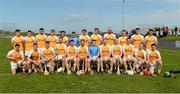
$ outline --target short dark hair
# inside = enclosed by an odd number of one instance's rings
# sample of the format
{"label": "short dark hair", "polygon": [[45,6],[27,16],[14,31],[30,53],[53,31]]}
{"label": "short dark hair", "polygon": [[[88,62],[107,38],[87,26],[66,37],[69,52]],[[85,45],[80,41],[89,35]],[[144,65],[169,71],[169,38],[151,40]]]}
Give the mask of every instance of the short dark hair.
{"label": "short dark hair", "polygon": [[61,33],[64,32],[62,33],[66,33],[66,31],[61,31]]}
{"label": "short dark hair", "polygon": [[153,31],[154,33],[154,30],[153,29],[149,29],[149,31]]}
{"label": "short dark hair", "polygon": [[29,30],[26,32],[30,32],[33,33],[31,32],[33,31]]}
{"label": "short dark hair", "polygon": [[20,29],[16,29],[15,32],[21,32],[21,30]]}
{"label": "short dark hair", "polygon": [[44,28],[40,28],[39,30],[44,30]]}
{"label": "short dark hair", "polygon": [[62,39],[64,37],[60,36],[59,39]]}
{"label": "short dark hair", "polygon": [[126,30],[122,30],[122,32],[126,32]]}
{"label": "short dark hair", "polygon": [[151,47],[154,46],[158,46],[156,44],[152,44]]}
{"label": "short dark hair", "polygon": [[52,28],[51,32],[55,32],[54,28],[53,30]]}
{"label": "short dark hair", "polygon": [[82,29],[82,32],[85,32],[83,31],[87,32],[87,30],[86,29]]}
{"label": "short dark hair", "polygon": [[46,41],[46,43],[49,43],[49,41]]}
{"label": "short dark hair", "polygon": [[130,39],[130,38],[129,36],[126,40]]}
{"label": "short dark hair", "polygon": [[35,43],[32,45],[36,45],[39,46],[37,45],[39,44]]}
{"label": "short dark hair", "polygon": [[70,42],[74,42],[74,40],[70,40]]}
{"label": "short dark hair", "polygon": [[138,31],[136,30],[140,30],[140,28],[136,28],[135,30]]}
{"label": "short dark hair", "polygon": [[86,41],[83,39],[81,39],[81,41]]}
{"label": "short dark hair", "polygon": [[15,44],[15,48],[17,46],[21,47],[20,46],[19,44]]}
{"label": "short dark hair", "polygon": [[72,32],[72,34],[77,34],[74,32]]}
{"label": "short dark hair", "polygon": [[100,29],[96,28],[93,30],[97,30],[100,31],[98,30]]}

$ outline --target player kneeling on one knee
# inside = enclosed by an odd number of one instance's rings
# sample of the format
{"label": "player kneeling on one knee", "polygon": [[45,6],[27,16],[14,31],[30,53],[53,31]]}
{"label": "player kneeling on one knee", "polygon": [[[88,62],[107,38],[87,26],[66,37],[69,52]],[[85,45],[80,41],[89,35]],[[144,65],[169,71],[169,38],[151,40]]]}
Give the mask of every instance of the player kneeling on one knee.
{"label": "player kneeling on one knee", "polygon": [[129,66],[131,71],[135,71],[135,59],[133,55],[134,55],[134,47],[131,43],[130,45],[130,39],[128,39],[126,40],[127,44],[125,46],[124,44],[123,51],[123,56],[124,54],[123,59],[125,69],[126,73],[128,70],[128,66]]}
{"label": "player kneeling on one knee", "polygon": [[19,44],[15,44],[15,46],[14,50],[12,50],[8,52],[7,57],[10,61],[11,69],[13,75],[15,75],[17,73],[17,69],[18,67],[22,62],[22,57],[23,57],[21,53],[20,52],[20,48],[19,50],[20,46]]}
{"label": "player kneeling on one knee", "polygon": [[158,74],[160,74],[162,67],[162,62],[160,52],[156,49],[157,45],[155,44],[150,45],[152,46],[152,50],[148,53],[147,58],[149,66],[149,71],[150,69],[151,74],[154,74],[155,68],[157,70]]}
{"label": "player kneeling on one knee", "polygon": [[33,49],[30,53],[30,56],[28,56],[30,60],[31,64],[33,64],[34,68],[35,73],[36,72],[38,72],[42,73],[43,71],[42,63],[41,58],[40,51],[38,49],[38,44],[34,43],[33,45]]}

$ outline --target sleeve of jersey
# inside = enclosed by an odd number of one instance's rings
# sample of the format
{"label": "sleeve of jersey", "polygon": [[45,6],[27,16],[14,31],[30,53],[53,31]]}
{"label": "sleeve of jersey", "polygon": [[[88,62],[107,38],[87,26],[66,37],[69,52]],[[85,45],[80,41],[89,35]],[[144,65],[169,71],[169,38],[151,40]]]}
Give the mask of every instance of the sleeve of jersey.
{"label": "sleeve of jersey", "polygon": [[47,41],[47,37],[48,36],[44,35],[45,39],[45,41]]}
{"label": "sleeve of jersey", "polygon": [[13,43],[15,38],[14,36],[11,40],[11,43]]}
{"label": "sleeve of jersey", "polygon": [[103,36],[104,40],[107,36],[107,34],[106,34]]}
{"label": "sleeve of jersey", "polygon": [[77,48],[77,53],[79,53],[80,46],[78,47]]}
{"label": "sleeve of jersey", "polygon": [[57,43],[59,39],[56,35],[56,41]]}
{"label": "sleeve of jersey", "polygon": [[144,50],[143,53],[146,61],[147,56],[146,58],[146,52]]}
{"label": "sleeve of jersey", "polygon": [[8,57],[12,54],[13,50],[12,50],[8,52],[7,57]]}
{"label": "sleeve of jersey", "polygon": [[144,36],[141,35],[142,41],[144,41]]}
{"label": "sleeve of jersey", "polygon": [[52,51],[54,55],[55,53],[55,52],[53,48],[51,46],[51,51]]}
{"label": "sleeve of jersey", "polygon": [[49,41],[49,35],[46,39],[46,41]]}
{"label": "sleeve of jersey", "polygon": [[132,35],[130,39],[132,40],[130,41],[133,41],[134,35]]}
{"label": "sleeve of jersey", "polygon": [[101,55],[102,51],[102,44],[99,49]]}
{"label": "sleeve of jersey", "polygon": [[161,56],[159,51],[157,51],[158,57],[161,61]]}
{"label": "sleeve of jersey", "polygon": [[78,49],[75,45],[76,55],[78,53]]}
{"label": "sleeve of jersey", "polygon": [[116,39],[116,35],[114,33],[113,35],[114,39]]}

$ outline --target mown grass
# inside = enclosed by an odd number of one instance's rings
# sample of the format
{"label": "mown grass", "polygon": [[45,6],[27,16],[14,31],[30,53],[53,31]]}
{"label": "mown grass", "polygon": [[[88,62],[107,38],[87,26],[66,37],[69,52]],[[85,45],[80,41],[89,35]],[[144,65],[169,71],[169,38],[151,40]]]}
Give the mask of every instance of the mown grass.
{"label": "mown grass", "polygon": [[[114,93],[121,92],[150,92],[159,93],[163,92],[165,93],[169,93],[171,92],[176,93],[180,92],[180,77],[178,74],[177,78],[165,78],[161,76],[153,77],[147,77],[136,75],[132,76],[128,75],[122,75],[118,76],[114,74],[111,75],[107,74],[103,74],[97,73],[93,76],[89,75],[79,76],[73,74],[73,75],[58,74],[54,74],[47,76],[34,74],[30,76],[23,75],[19,73],[15,76],[10,75],[10,66],[8,60],[6,59],[6,55],[10,48],[10,40],[5,38],[1,38],[0,41],[0,92],[10,93],[11,92],[15,93],[36,92],[47,93],[70,92],[90,92],[94,93],[103,92],[110,92]],[[163,62],[164,64],[162,73],[163,73],[172,69],[176,70],[180,69],[180,51],[178,50],[174,50],[160,49],[161,55],[162,53]]]}

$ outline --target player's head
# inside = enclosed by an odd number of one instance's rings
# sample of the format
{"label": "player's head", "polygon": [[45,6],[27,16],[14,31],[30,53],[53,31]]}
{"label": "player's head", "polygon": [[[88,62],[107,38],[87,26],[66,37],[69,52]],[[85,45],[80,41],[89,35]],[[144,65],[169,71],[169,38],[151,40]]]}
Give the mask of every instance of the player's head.
{"label": "player's head", "polygon": [[153,29],[149,29],[149,32],[148,32],[150,36],[153,35],[154,31]]}
{"label": "player's head", "polygon": [[152,50],[156,50],[157,46],[156,44],[152,44],[152,46],[151,44]]}
{"label": "player's head", "polygon": [[51,31],[51,35],[55,35],[55,30],[53,28]]}
{"label": "player's head", "polygon": [[76,35],[75,31],[74,33],[73,31],[71,34],[72,37],[75,37]]}
{"label": "player's head", "polygon": [[103,45],[106,45],[107,43],[107,39],[104,39],[103,41]]}
{"label": "player's head", "polygon": [[131,42],[130,38],[127,38],[126,41],[127,44],[130,44]]}
{"label": "player's head", "polygon": [[118,43],[118,39],[115,39],[114,42],[115,45],[119,44]]}
{"label": "player's head", "polygon": [[15,35],[18,36],[22,35],[21,34],[21,30],[20,29],[16,29],[15,31]]}
{"label": "player's head", "polygon": [[126,30],[122,30],[121,35],[122,36],[126,36]]}
{"label": "player's head", "polygon": [[92,45],[96,45],[96,40],[92,40]]}
{"label": "player's head", "polygon": [[135,34],[140,34],[140,28],[136,28],[135,30]]}
{"label": "player's head", "polygon": [[19,44],[15,44],[15,50],[18,51],[19,51],[20,45]]}
{"label": "player's head", "polygon": [[40,34],[44,34],[44,28],[40,28],[39,31]]}
{"label": "player's head", "polygon": [[74,46],[74,40],[70,40],[70,46]]}
{"label": "player's head", "polygon": [[83,38],[80,42],[80,45],[83,46],[84,46],[85,42],[85,40]]}
{"label": "player's head", "polygon": [[33,44],[33,49],[36,50],[38,49],[38,44],[36,43]]}
{"label": "player's head", "polygon": [[66,31],[61,31],[61,36],[65,36],[66,35]]}
{"label": "player's head", "polygon": [[139,48],[140,50],[144,49],[144,44],[142,43],[139,44]]}
{"label": "player's head", "polygon": [[99,34],[99,29],[97,28],[95,28],[94,31],[95,34]]}
{"label": "player's head", "polygon": [[63,37],[59,37],[59,41],[57,42],[62,43],[63,41]]}
{"label": "player's head", "polygon": [[108,33],[111,34],[112,32],[112,27],[108,27]]}
{"label": "player's head", "polygon": [[28,30],[27,33],[28,36],[31,36],[32,35],[32,31],[30,30]]}
{"label": "player's head", "polygon": [[48,42],[50,41],[46,41],[46,48],[49,48],[50,43]]}
{"label": "player's head", "polygon": [[85,35],[87,34],[87,30],[86,29],[82,29],[82,34]]}

